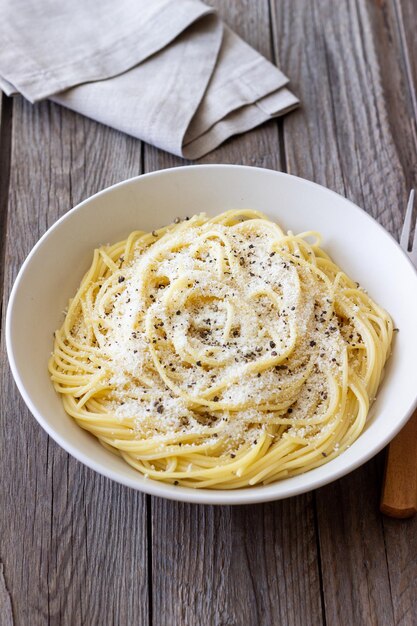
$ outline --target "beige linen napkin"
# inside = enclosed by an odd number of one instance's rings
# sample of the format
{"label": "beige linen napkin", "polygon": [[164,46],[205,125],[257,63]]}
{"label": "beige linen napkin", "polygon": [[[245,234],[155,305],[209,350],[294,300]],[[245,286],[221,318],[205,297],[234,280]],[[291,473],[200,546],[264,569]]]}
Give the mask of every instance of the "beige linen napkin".
{"label": "beige linen napkin", "polygon": [[192,159],[199,158],[219,145],[230,136],[244,132],[295,107],[299,101],[286,87],[288,80],[283,73],[243,41],[221,21],[213,9],[197,0],[49,0],[0,0],[0,87],[9,95],[19,92],[32,102],[48,98],[78,112],[177,155]]}

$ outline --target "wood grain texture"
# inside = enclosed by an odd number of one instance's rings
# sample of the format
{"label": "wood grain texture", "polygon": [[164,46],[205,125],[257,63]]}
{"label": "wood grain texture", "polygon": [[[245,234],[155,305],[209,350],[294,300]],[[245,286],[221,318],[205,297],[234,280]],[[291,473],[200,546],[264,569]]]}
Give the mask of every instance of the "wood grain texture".
{"label": "wood grain texture", "polygon": [[321,624],[320,587],[316,548],[312,501],[312,495],[308,494],[287,501],[248,507],[216,507],[192,506],[154,499],[152,508],[153,554],[154,623],[176,625],[238,625],[255,624],[259,626]]}
{"label": "wood grain texture", "polygon": [[[403,60],[403,71],[407,85],[407,89],[410,106],[412,107],[414,122],[414,138],[416,141],[417,133],[417,39],[416,35],[417,31],[417,14],[415,0],[394,0],[394,4],[396,11],[397,23],[398,29],[402,44]],[[417,168],[417,163],[415,163],[415,168]]]}
{"label": "wood grain texture", "polygon": [[[0,473],[2,477],[0,511],[0,553],[16,626],[100,624],[148,624],[148,613],[146,500],[143,495],[115,484],[93,472],[71,458],[46,435],[25,407],[13,383],[6,361],[3,335],[1,356],[0,409],[1,428]],[[114,182],[138,173],[141,168],[140,143],[51,104],[30,105],[19,98],[14,102],[10,187],[6,246],[5,303],[19,267],[34,243],[56,219],[84,197]]]}
{"label": "wood grain texture", "polygon": [[346,477],[318,491],[316,495],[322,565],[323,589],[327,623],[332,624],[394,624],[389,572],[387,567],[383,527],[379,511],[379,491],[383,460],[381,455]]}
{"label": "wood grain texture", "polygon": [[[413,145],[413,122],[406,86],[400,36],[393,3],[383,1],[372,3],[361,0],[334,2],[278,1],[272,3],[274,38],[278,58],[283,68],[291,77],[303,103],[302,109],[283,120],[287,165],[290,172],[319,182],[347,196],[367,210],[395,235],[399,234],[410,184],[415,180],[415,149]],[[323,591],[327,623],[412,624],[410,615],[416,614],[417,604],[414,581],[416,574],[416,524],[413,535],[406,525],[388,535],[389,522],[383,522],[377,511],[383,464],[381,455],[349,476],[317,492],[316,499],[322,561]],[[394,554],[411,556],[407,562]],[[408,543],[410,539],[414,548],[414,558]],[[397,592],[391,597],[393,586]]]}
{"label": "wood grain texture", "polygon": [[393,608],[394,622],[395,626],[415,626],[417,611],[417,529],[416,518],[409,520],[395,520],[384,518],[384,531],[386,546],[386,553],[390,577],[390,590]]}
{"label": "wood grain texture", "polygon": [[[197,626],[201,624],[220,625],[315,625],[322,624],[322,609],[320,595],[320,579],[312,493],[286,501],[250,507],[214,507],[190,506],[152,498],[152,557],[153,623],[158,624]],[[274,121],[255,130],[230,140],[199,162],[204,163],[239,163],[281,169],[278,123]],[[210,2],[231,27],[268,58],[272,56],[268,5],[266,1],[256,3],[247,0],[232,2]],[[180,160],[145,145],[145,171],[184,164]]]}
{"label": "wood grain texture", "polygon": [[4,576],[4,567],[2,563],[0,563],[0,626],[14,626],[13,614],[12,609],[10,594],[9,594]]}
{"label": "wood grain texture", "polygon": [[400,432],[391,442],[387,450],[385,470],[382,491],[380,507],[381,512],[388,516],[401,519],[412,517],[417,513],[417,410]]}

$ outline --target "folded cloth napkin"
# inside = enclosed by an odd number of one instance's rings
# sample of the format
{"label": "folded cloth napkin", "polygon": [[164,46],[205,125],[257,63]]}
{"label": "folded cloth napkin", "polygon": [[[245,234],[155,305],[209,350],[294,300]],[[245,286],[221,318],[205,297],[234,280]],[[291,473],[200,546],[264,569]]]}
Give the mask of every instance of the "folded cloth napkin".
{"label": "folded cloth napkin", "polygon": [[0,87],[8,96],[19,92],[32,102],[47,98],[80,113],[182,157],[196,159],[215,148],[232,135],[244,132],[295,107],[299,100],[286,88],[288,77],[243,41],[221,21],[214,10],[198,0],[46,0],[0,0]]}

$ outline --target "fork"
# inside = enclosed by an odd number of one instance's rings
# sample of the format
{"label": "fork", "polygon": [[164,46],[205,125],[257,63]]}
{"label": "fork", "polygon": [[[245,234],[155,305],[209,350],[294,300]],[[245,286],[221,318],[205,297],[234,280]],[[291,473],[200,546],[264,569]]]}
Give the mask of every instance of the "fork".
{"label": "fork", "polygon": [[[389,444],[386,460],[385,470],[380,507],[381,512],[391,517],[398,518],[406,518],[414,516],[417,511],[417,408],[407,423],[396,437]],[[413,221],[414,190],[411,190],[400,241],[400,246],[408,255],[413,264],[417,267],[417,224],[415,230],[411,251],[408,250]]]}

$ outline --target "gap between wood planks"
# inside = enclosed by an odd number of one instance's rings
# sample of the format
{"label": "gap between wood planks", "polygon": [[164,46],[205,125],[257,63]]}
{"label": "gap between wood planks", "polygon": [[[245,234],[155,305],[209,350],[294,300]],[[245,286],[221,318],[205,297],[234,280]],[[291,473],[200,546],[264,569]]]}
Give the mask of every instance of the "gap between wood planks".
{"label": "gap between wood planks", "polygon": [[7,588],[6,581],[4,575],[4,565],[0,560],[0,626],[13,626],[14,622],[13,617],[11,598],[10,594]]}
{"label": "gap between wood planks", "polygon": [[[11,147],[12,115],[12,100],[5,97],[0,91],[0,332],[2,327],[3,319],[3,286],[5,259],[5,251],[6,229],[10,173]],[[4,566],[0,559],[0,620],[1,626],[12,626],[14,625],[11,597],[7,587],[4,571]]]}
{"label": "gap between wood planks", "polygon": [[3,309],[3,300],[5,256],[5,248],[8,204],[9,192],[11,149],[12,117],[12,110],[13,108],[12,99],[5,96],[0,91],[0,331],[2,327],[3,315],[5,312]]}

